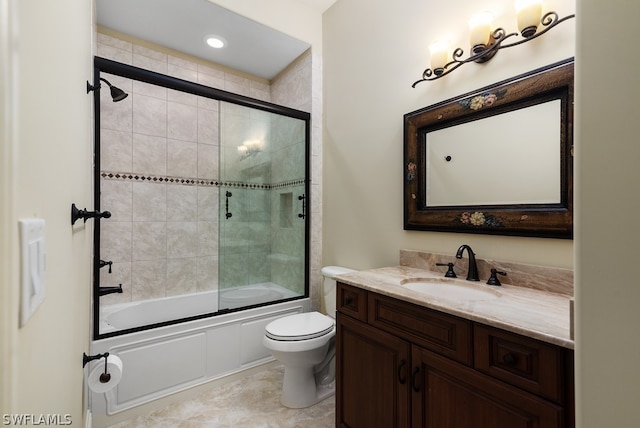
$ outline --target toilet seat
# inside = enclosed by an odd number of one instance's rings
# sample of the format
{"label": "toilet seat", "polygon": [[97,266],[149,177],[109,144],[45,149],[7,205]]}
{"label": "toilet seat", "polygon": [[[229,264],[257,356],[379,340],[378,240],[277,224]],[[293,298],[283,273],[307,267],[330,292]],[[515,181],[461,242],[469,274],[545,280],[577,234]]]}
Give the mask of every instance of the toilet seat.
{"label": "toilet seat", "polygon": [[271,339],[281,341],[299,341],[312,339],[320,337],[330,333],[334,330],[335,324],[333,319],[318,312],[308,312],[287,316],[273,321],[268,324],[265,329],[266,336]]}

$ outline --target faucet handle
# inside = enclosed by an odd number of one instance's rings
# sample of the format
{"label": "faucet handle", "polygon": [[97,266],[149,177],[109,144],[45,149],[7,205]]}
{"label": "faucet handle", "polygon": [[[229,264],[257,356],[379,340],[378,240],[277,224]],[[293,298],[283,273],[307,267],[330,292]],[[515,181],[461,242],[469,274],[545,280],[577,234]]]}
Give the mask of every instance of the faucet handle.
{"label": "faucet handle", "polygon": [[500,286],[501,284],[497,276],[497,274],[505,276],[507,275],[507,273],[503,271],[498,271],[497,269],[493,268],[489,271],[491,271],[491,275],[487,282],[488,285]]}
{"label": "faucet handle", "polygon": [[446,273],[445,272],[445,277],[452,278],[457,278],[457,276],[453,269],[454,265],[455,264],[450,262],[448,263],[436,263],[437,266],[448,266],[448,269]]}

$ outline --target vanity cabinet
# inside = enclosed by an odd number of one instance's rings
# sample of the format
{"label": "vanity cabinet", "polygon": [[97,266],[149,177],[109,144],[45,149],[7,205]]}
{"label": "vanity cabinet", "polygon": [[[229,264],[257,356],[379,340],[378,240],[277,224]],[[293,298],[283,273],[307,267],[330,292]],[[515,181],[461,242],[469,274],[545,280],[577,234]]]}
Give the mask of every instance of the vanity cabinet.
{"label": "vanity cabinet", "polygon": [[344,284],[338,283],[336,361],[336,426],[352,428],[364,427],[497,428],[573,428],[573,351],[484,325],[465,319]]}

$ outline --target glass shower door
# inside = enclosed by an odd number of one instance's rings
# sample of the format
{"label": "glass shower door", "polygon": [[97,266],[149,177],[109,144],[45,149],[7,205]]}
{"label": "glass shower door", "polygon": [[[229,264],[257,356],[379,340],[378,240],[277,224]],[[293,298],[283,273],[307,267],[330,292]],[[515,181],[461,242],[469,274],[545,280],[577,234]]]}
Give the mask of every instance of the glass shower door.
{"label": "glass shower door", "polygon": [[306,197],[305,193],[306,173],[306,121],[229,103],[220,102],[220,197],[219,270],[218,281],[220,310],[232,309],[263,304],[304,295],[306,279]]}

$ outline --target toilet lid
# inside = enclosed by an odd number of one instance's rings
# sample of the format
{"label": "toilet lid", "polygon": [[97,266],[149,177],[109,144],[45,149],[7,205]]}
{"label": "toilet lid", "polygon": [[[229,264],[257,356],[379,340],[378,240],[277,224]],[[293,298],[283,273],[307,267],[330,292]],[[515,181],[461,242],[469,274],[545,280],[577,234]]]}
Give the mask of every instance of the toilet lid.
{"label": "toilet lid", "polygon": [[311,339],[322,336],[332,331],[334,327],[334,321],[333,319],[318,312],[308,312],[287,316],[273,321],[266,326],[266,336],[274,340],[291,341]]}

